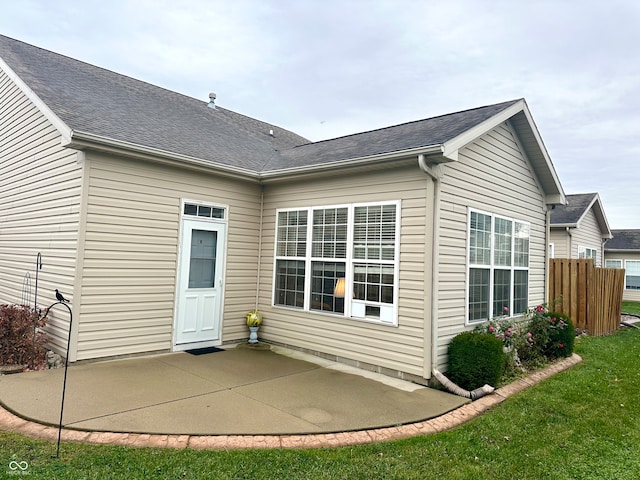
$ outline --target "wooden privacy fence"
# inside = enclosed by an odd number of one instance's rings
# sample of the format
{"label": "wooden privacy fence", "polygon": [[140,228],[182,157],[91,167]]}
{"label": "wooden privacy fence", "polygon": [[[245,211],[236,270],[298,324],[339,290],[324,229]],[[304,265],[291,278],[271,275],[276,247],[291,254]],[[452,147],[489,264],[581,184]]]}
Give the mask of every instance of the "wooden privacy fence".
{"label": "wooden privacy fence", "polygon": [[585,329],[592,335],[604,335],[619,328],[621,317],[621,309],[625,275],[624,269],[601,268],[595,267],[593,259],[549,259],[549,302],[553,310],[569,315],[577,328]]}

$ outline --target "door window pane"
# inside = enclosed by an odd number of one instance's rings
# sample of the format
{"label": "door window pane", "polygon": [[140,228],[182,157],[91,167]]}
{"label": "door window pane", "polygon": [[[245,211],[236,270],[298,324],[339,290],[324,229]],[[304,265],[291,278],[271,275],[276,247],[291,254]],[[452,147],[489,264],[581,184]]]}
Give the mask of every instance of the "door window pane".
{"label": "door window pane", "polygon": [[190,259],[189,282],[189,288],[212,288],[214,285],[216,261],[217,232],[213,231],[206,231],[193,229],[192,233]]}

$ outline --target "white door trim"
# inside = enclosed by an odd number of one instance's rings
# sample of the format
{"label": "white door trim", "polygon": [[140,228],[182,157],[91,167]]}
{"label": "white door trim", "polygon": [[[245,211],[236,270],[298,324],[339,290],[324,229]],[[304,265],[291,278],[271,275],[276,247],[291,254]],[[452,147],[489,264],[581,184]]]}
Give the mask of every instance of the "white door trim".
{"label": "white door trim", "polygon": [[[185,213],[185,204],[195,205],[194,204],[225,209],[224,218],[203,218],[196,215],[183,214],[181,217],[179,234],[174,311],[172,346],[173,351],[179,351],[221,345],[222,341],[222,324],[224,305],[227,235],[227,224],[226,217],[228,210],[227,206],[214,205],[207,203],[183,200],[181,208]],[[217,244],[214,284],[211,291],[218,298],[214,298],[215,308],[214,314],[215,328],[206,330],[200,338],[186,338],[181,335],[182,319],[181,314],[186,308],[186,300],[185,293],[188,288],[189,265],[184,264],[190,260],[184,255],[190,255],[191,251],[190,239],[193,230],[217,231]]]}

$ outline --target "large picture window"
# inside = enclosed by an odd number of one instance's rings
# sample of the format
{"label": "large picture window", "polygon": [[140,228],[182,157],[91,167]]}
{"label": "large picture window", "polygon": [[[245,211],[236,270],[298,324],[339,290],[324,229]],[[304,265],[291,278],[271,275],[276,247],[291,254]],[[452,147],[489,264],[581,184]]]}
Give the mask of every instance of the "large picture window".
{"label": "large picture window", "polygon": [[505,313],[516,314],[524,312],[528,307],[530,224],[516,220],[470,209],[469,214],[467,297],[468,322],[480,322]]}
{"label": "large picture window", "polygon": [[334,314],[388,324],[397,324],[397,287],[399,216],[399,202],[372,204],[356,204],[277,211],[277,220],[274,295],[274,304]]}

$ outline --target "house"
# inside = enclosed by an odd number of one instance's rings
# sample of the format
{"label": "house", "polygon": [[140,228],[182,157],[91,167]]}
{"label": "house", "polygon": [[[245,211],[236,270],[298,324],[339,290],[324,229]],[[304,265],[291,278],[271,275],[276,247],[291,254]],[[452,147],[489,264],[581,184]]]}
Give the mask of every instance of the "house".
{"label": "house", "polygon": [[70,332],[69,356],[74,361],[229,344],[246,340],[245,312],[256,307],[265,315],[260,339],[384,373],[424,382],[436,368],[446,368],[446,346],[452,337],[503,311],[518,312],[545,301],[548,212],[565,201],[563,189],[525,101],[520,99],[313,143],[285,129],[200,101],[0,35],[0,302],[20,302],[24,277],[33,273],[38,252],[42,257],[38,302],[45,306],[54,302],[55,287],[69,298],[74,320],[70,331],[67,310],[52,308],[49,328],[56,348],[63,352]]}
{"label": "house", "polygon": [[623,300],[628,301],[640,301],[640,229],[632,229],[628,230],[612,230],[613,237],[605,243],[605,266],[609,268],[625,268],[625,288],[623,294]]}
{"label": "house", "polygon": [[611,238],[611,233],[601,200],[597,193],[586,193],[566,195],[567,204],[557,206],[551,210],[551,220],[549,254],[550,258],[593,258],[596,265],[601,267],[605,253],[603,249],[604,242]]}

